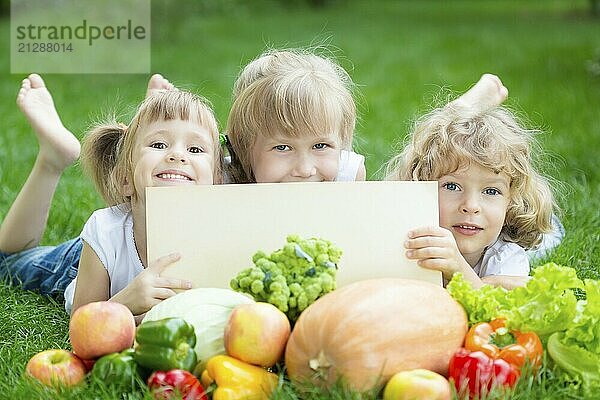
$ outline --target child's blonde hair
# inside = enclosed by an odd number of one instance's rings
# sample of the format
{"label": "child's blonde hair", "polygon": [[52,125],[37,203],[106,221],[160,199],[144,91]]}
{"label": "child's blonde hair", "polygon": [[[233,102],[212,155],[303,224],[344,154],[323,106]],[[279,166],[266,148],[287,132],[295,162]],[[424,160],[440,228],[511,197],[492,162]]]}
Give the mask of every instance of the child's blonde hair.
{"label": "child's blonde hair", "polygon": [[501,236],[504,240],[517,243],[525,248],[531,248],[540,242],[543,233],[551,231],[551,215],[555,206],[552,192],[548,180],[537,172],[532,163],[532,149],[537,148],[534,139],[536,131],[523,128],[515,117],[508,109],[501,107],[473,116],[469,111],[459,107],[447,106],[432,111],[417,120],[402,152],[390,160],[386,168],[386,180],[437,180],[442,176],[455,171],[474,162],[492,170],[496,173],[505,172],[510,178],[510,195],[508,208]]}
{"label": "child's blonde hair", "polygon": [[221,182],[222,172],[222,155],[219,143],[219,132],[217,122],[211,108],[205,99],[195,94],[186,91],[176,90],[163,90],[155,93],[145,99],[138,108],[129,126],[118,123],[114,119],[96,125],[90,129],[83,141],[81,159],[84,170],[92,179],[98,191],[109,206],[130,202],[131,198],[123,193],[123,187],[126,182],[133,183],[133,157],[138,131],[145,129],[151,123],[163,120],[187,120],[196,122],[208,131],[213,141],[213,180],[216,184]]}
{"label": "child's blonde hair", "polygon": [[233,101],[227,124],[227,133],[232,161],[229,173],[234,182],[255,182],[251,166],[251,150],[258,135],[270,137],[281,135],[296,137],[309,133],[316,136],[326,133],[335,132],[339,134],[343,149],[350,149],[356,121],[356,108],[353,97],[354,84],[345,70],[331,59],[315,54],[308,50],[271,50],[264,53],[245,67],[234,84]]}

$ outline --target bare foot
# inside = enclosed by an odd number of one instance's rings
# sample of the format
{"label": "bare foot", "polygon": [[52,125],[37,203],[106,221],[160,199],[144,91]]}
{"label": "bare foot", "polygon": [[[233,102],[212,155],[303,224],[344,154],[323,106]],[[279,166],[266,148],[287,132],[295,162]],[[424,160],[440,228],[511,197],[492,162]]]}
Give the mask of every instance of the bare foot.
{"label": "bare foot", "polygon": [[498,106],[504,102],[508,95],[508,89],[504,87],[501,81],[497,76],[490,74],[484,74],[477,83],[466,92],[453,102],[450,104],[463,108],[469,109],[476,115],[490,110]]}
{"label": "bare foot", "polygon": [[23,80],[16,101],[18,106],[28,120],[37,135],[40,148],[38,155],[38,160],[44,166],[54,169],[58,172],[61,172],[79,157],[81,145],[78,139],[64,127],[56,110],[50,93],[45,86],[44,82],[38,74],[32,74]]}
{"label": "bare foot", "polygon": [[172,90],[176,87],[172,84],[165,78],[159,74],[153,74],[148,83],[147,93],[146,94],[146,98],[157,92],[163,90]]}

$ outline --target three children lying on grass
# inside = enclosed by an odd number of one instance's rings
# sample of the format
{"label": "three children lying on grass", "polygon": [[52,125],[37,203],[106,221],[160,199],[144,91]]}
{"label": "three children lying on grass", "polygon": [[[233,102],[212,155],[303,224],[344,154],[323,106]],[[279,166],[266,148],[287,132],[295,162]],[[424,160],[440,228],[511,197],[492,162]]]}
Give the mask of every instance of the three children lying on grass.
{"label": "three children lying on grass", "polygon": [[[145,187],[232,183],[352,181],[365,179],[364,157],[351,151],[357,110],[353,98],[354,85],[347,72],[331,59],[306,51],[287,50],[266,52],[245,67],[235,83],[232,106],[226,127],[228,158],[223,157],[218,128],[212,109],[202,97],[176,88],[159,74],[149,80],[147,96],[127,126],[111,121],[94,126],[84,137],[83,145],[64,127],[42,78],[34,73],[24,80],[16,101],[38,137],[39,153],[28,178],[0,226],[0,277],[48,295],[64,296],[68,312],[86,303],[110,299],[125,304],[139,320],[153,305],[175,294],[175,290],[192,288],[190,281],[161,277],[164,268],[180,259],[175,253],[153,260],[146,260]],[[490,284],[511,288],[526,283],[530,271],[529,257],[541,256],[560,243],[565,231],[553,212],[556,206],[548,180],[535,169],[535,132],[524,127],[509,110],[501,106],[508,93],[496,76],[486,74],[467,92],[454,101],[421,117],[408,135],[404,149],[387,164],[387,180],[438,180],[440,223],[437,227],[414,227],[404,244],[408,258],[416,260],[420,266],[441,271],[447,281],[458,271],[475,285]],[[62,172],[81,156],[83,166],[109,207],[94,212],[77,238],[55,246],[38,246],[46,226],[51,201]]]}

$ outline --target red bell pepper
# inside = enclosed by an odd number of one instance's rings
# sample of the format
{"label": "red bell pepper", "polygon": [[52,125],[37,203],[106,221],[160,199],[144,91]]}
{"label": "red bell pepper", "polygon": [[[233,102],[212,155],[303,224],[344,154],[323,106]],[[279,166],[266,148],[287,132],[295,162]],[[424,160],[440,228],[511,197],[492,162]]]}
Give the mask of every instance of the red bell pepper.
{"label": "red bell pepper", "polygon": [[508,362],[502,359],[493,359],[489,357],[481,351],[476,351],[472,352],[466,349],[462,348],[454,354],[449,363],[449,378],[454,381],[454,384],[459,395],[464,395],[468,389],[470,398],[477,396],[481,397],[482,394],[488,392],[494,387],[514,387],[519,377],[519,370]]}
{"label": "red bell pepper", "polygon": [[179,369],[174,369],[166,372],[162,371],[155,371],[148,379],[147,383],[155,399],[160,400],[168,400],[174,398],[180,398],[184,400],[208,400],[204,389],[199,381],[194,375],[187,371]]}
{"label": "red bell pepper", "polygon": [[520,370],[528,361],[535,370],[541,365],[543,350],[542,344],[537,334],[532,332],[522,333],[518,331],[509,331],[505,326],[505,320],[501,318],[497,318],[488,323],[479,323],[471,327],[466,336],[465,341],[465,349],[472,351],[481,351],[493,359],[503,359]]}

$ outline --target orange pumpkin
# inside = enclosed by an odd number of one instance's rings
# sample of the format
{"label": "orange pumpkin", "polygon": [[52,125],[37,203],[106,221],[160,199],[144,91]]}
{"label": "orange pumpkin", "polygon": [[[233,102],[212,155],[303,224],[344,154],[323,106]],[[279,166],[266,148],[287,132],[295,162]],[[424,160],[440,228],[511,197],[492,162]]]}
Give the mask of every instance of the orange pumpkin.
{"label": "orange pumpkin", "polygon": [[378,384],[387,382],[391,376],[400,371],[421,368],[447,375],[449,359],[462,345],[467,329],[467,319],[464,310],[442,287],[426,282],[402,279],[377,279],[357,282],[338,289],[317,300],[301,314],[292,332],[286,348],[285,361],[290,379],[297,381],[312,379],[314,383],[327,386],[334,383],[341,374],[352,388],[359,390],[367,390]]}

